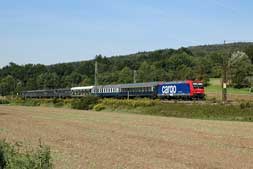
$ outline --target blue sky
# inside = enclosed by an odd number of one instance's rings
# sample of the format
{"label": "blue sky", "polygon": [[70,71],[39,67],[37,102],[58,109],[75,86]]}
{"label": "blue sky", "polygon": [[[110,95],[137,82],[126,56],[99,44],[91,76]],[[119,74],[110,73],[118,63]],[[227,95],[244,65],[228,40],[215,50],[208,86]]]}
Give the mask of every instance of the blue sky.
{"label": "blue sky", "polygon": [[101,54],[106,56],[126,54],[165,48],[178,48],[182,46],[186,46],[221,43],[225,40],[229,42],[238,41],[253,41],[253,1],[249,0],[179,0],[175,1],[161,0],[67,0],[0,0],[0,66],[6,65],[10,62],[14,62],[19,64],[34,63],[50,64],[91,59],[97,54]]}

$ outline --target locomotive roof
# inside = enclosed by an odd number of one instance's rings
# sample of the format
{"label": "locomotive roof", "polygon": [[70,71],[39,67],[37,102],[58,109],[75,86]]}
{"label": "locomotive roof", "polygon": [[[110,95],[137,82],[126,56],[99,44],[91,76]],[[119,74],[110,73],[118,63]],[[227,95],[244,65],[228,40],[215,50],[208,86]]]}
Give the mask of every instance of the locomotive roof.
{"label": "locomotive roof", "polygon": [[42,92],[55,91],[64,91],[65,90],[66,91],[71,89],[68,88],[63,88],[59,89],[47,89],[35,90],[21,91],[24,92]]}
{"label": "locomotive roof", "polygon": [[171,84],[186,83],[186,81],[171,81],[169,82],[153,82],[137,83],[121,84],[109,85],[105,85],[95,86],[93,87],[100,88],[129,88],[144,87],[151,87],[155,86],[159,84]]}
{"label": "locomotive roof", "polygon": [[95,86],[83,86],[81,87],[74,87],[70,89],[72,90],[86,90],[91,89]]}
{"label": "locomotive roof", "polygon": [[188,81],[172,81],[168,82],[161,82],[158,84],[175,84],[186,83]]}

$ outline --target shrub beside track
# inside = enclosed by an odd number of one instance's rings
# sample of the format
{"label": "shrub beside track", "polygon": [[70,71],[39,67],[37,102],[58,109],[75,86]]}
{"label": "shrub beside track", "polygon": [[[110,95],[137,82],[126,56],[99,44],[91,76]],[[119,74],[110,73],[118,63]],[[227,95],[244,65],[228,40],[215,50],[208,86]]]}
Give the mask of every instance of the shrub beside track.
{"label": "shrub beside track", "polygon": [[230,104],[225,105],[220,103],[208,101],[199,103],[200,102],[191,102],[187,103],[178,101],[170,102],[161,102],[160,100],[144,99],[133,99],[129,100],[125,99],[100,99],[92,96],[79,99],[28,99],[24,100],[22,99],[17,99],[4,101],[0,101],[0,103],[8,103],[11,105],[36,106],[59,107],[70,108],[84,110],[107,111],[121,112],[141,114],[161,116],[172,117],[190,118],[199,119],[221,120],[244,121],[253,121],[253,102],[244,102],[238,103],[234,105]]}
{"label": "shrub beside track", "polygon": [[211,104],[200,104],[194,103],[190,104],[172,103],[165,103],[155,100],[124,100],[110,99],[106,99],[102,101],[100,106],[104,107],[106,111],[124,112],[151,115],[171,117],[190,118],[198,119],[221,120],[244,121],[253,121],[253,103],[247,102],[235,105]]}

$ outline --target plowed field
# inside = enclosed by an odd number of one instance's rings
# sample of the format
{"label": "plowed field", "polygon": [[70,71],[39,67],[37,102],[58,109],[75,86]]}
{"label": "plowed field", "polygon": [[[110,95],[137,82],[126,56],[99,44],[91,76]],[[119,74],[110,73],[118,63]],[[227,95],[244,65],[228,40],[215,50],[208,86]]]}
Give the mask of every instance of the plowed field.
{"label": "plowed field", "polygon": [[130,114],[103,112],[82,111],[67,109],[56,108],[34,107],[0,106],[0,138],[4,138],[11,142],[21,141],[34,146],[38,145],[38,141],[41,137],[42,142],[50,146],[53,153],[55,168],[60,169],[91,169],[134,169],[138,168],[151,169],[167,169],[171,168],[180,169],[208,169],[221,168],[232,169],[253,168],[253,123],[237,122],[212,121],[172,118]]}

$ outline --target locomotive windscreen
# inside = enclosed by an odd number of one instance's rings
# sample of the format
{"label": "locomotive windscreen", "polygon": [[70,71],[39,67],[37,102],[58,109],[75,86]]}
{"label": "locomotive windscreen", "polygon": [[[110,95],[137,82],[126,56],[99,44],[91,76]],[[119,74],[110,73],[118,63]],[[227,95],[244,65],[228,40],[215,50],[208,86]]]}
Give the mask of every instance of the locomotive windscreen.
{"label": "locomotive windscreen", "polygon": [[204,87],[204,86],[202,82],[194,82],[193,85],[194,89],[195,88],[203,89]]}

